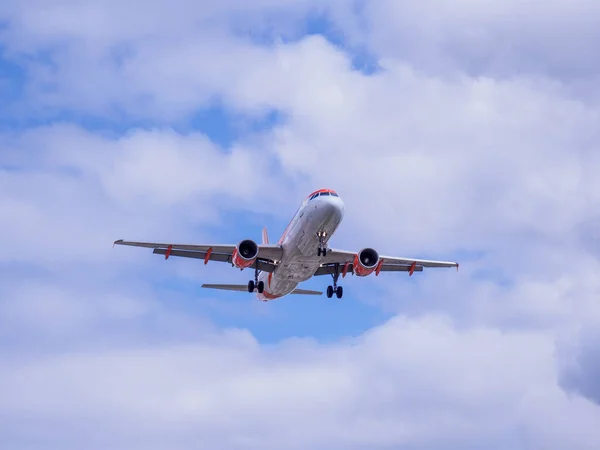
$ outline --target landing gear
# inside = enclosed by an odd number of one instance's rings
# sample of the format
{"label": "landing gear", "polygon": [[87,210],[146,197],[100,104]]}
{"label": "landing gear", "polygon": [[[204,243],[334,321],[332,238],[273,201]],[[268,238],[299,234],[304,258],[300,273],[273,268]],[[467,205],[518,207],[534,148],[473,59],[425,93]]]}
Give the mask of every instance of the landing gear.
{"label": "landing gear", "polygon": [[342,286],[337,286],[335,287],[331,285],[327,287],[327,291],[326,293],[328,298],[332,298],[334,293],[338,299],[342,298],[343,294],[343,290]]}
{"label": "landing gear", "polygon": [[317,235],[319,239],[318,256],[326,256],[327,252],[327,247],[326,249],[325,241],[326,233],[322,232],[318,232]]}
{"label": "landing gear", "polygon": [[327,289],[326,294],[328,298],[332,298],[334,293],[338,299],[342,298],[343,294],[343,290],[342,286],[337,286],[337,284],[339,277],[339,264],[335,265],[334,273],[332,274],[333,282],[333,286],[331,285],[327,287]]}
{"label": "landing gear", "polygon": [[264,291],[264,282],[262,281],[258,281],[258,277],[259,271],[257,267],[255,267],[255,276],[254,280],[250,280],[248,283],[248,292],[251,293],[255,291],[255,287],[258,292],[262,294]]}

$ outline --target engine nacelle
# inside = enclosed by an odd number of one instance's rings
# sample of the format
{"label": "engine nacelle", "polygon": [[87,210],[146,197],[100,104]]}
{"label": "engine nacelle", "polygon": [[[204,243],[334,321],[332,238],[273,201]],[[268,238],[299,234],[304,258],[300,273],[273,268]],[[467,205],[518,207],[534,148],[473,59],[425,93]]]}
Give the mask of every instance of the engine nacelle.
{"label": "engine nacelle", "polygon": [[255,261],[258,256],[259,249],[257,243],[252,240],[248,239],[240,242],[236,247],[232,255],[232,264],[236,267],[242,269],[250,267]]}
{"label": "engine nacelle", "polygon": [[374,249],[370,248],[365,248],[360,251],[355,255],[353,263],[353,267],[355,275],[363,277],[371,274],[376,269],[379,262],[379,255]]}

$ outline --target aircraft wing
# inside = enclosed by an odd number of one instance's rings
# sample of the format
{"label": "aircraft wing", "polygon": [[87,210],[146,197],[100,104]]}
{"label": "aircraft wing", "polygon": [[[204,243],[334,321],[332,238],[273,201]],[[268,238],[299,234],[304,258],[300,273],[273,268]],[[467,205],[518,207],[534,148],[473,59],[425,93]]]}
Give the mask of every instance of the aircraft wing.
{"label": "aircraft wing", "polygon": [[[117,240],[113,245],[122,245],[149,248],[153,249],[153,253],[163,255],[167,258],[171,256],[183,257],[231,263],[233,253],[236,247],[236,244],[176,244],[158,243]],[[255,263],[259,270],[267,272],[272,272],[275,267],[274,261],[280,260],[283,252],[282,248],[278,245],[262,244],[258,246],[259,250],[257,259]]]}
{"label": "aircraft wing", "polygon": [[[444,268],[455,267],[458,269],[459,265],[457,262],[429,260],[423,259],[403,257],[388,256],[380,255],[379,272],[406,272],[423,271],[424,268]],[[329,249],[323,261],[323,265],[316,271],[315,276],[335,273],[336,266],[341,266],[342,271],[345,265],[345,272],[352,273],[354,269],[353,264],[357,252],[345,251],[346,250]]]}

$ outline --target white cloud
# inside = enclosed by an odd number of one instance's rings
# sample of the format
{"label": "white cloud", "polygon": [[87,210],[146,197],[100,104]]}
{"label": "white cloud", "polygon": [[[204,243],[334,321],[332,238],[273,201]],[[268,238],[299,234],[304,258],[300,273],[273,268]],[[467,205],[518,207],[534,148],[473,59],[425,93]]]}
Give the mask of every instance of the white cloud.
{"label": "white cloud", "polygon": [[[598,434],[593,422],[580,421],[573,433],[569,428],[580,414],[600,415],[579,401],[568,402],[552,378],[553,342],[545,335],[518,332],[504,333],[482,329],[458,331],[448,322],[434,317],[415,321],[399,317],[351,343],[324,347],[300,343],[288,348],[285,343],[271,350],[262,349],[246,334],[214,336],[212,343],[88,352],[25,362],[2,373],[3,411],[14,417],[27,412],[34,424],[50,414],[74,425],[89,419],[100,420],[98,426],[117,434],[102,443],[118,449],[121,444],[153,448],[153,437],[146,440],[140,430],[153,430],[149,436],[185,436],[183,446],[203,436],[218,448],[236,448],[236,443],[246,438],[272,449],[287,441],[295,448],[331,448],[410,445],[441,448],[474,440],[491,445],[511,433],[529,433],[530,449],[552,437],[556,449],[563,443],[584,444]],[[69,427],[58,426],[48,437],[68,444],[78,437]],[[539,429],[540,413],[546,421],[561,418],[554,429]],[[537,410],[541,402],[546,410]],[[112,411],[110,418],[103,411]]]}
{"label": "white cloud", "polygon": [[261,157],[261,152],[238,145],[226,153],[200,134],[184,136],[168,130],[144,131],[140,130],[116,139],[100,136],[73,126],[57,125],[52,127],[35,129],[13,136],[6,136],[5,159],[8,168],[0,171],[0,223],[5,231],[0,239],[5,249],[2,258],[6,261],[52,261],[77,258],[90,261],[112,257],[111,245],[114,240],[126,235],[140,239],[198,239],[198,233],[189,228],[191,224],[219,224],[222,213],[234,205],[256,211],[268,209],[260,197],[279,197],[282,203],[285,190],[272,193],[272,186],[281,183],[277,174],[270,174],[268,168],[270,161]]}
{"label": "white cloud", "polygon": [[319,4],[311,0],[293,0],[283,4],[269,0],[249,4],[234,0],[207,5],[189,1],[169,2],[160,0],[149,4],[145,2],[131,2],[126,5],[116,1],[79,3],[75,2],[48,3],[41,2],[25,7],[19,2],[7,2],[0,14],[8,18],[8,26],[2,35],[9,55],[27,66],[32,81],[28,86],[28,114],[37,108],[54,110],[65,107],[81,112],[108,115],[122,112],[131,113],[137,118],[146,117],[169,121],[190,113],[222,93],[231,80],[243,75],[246,68],[259,64],[262,51],[237,35],[252,35],[257,28],[272,37],[292,31],[300,19]]}
{"label": "white cloud", "polygon": [[[369,77],[332,72],[327,59],[323,58],[322,83],[340,91],[340,101],[334,104],[325,102],[319,92],[301,88],[303,103],[290,103],[290,121],[274,132],[273,148],[284,163],[315,182],[333,184],[352,206],[349,210],[353,220],[361,223],[366,238],[374,239],[385,229],[385,242],[393,248],[424,249],[429,252],[461,247],[498,246],[502,240],[517,234],[554,238],[570,231],[589,215],[590,208],[598,201],[600,188],[592,169],[598,167],[596,157],[590,155],[598,139],[593,127],[599,111],[586,108],[553,92],[524,83],[464,78],[453,83],[419,75],[403,66],[391,63],[383,74]],[[308,64],[297,69],[317,71],[319,66]]]}
{"label": "white cloud", "polygon": [[[340,29],[349,34],[351,42],[366,46],[374,53],[404,60],[428,72],[461,73],[507,77],[526,73],[544,76],[550,74],[576,83],[580,77],[596,77],[598,60],[593,57],[594,42],[598,40],[597,22],[600,15],[598,3],[592,0],[559,0],[548,3],[510,1],[489,1],[484,3],[475,1],[446,2],[439,0],[427,0],[419,2],[395,2],[376,0],[362,3],[357,15],[349,14],[342,5],[333,16]],[[584,95],[597,97],[594,93],[582,91]]]}

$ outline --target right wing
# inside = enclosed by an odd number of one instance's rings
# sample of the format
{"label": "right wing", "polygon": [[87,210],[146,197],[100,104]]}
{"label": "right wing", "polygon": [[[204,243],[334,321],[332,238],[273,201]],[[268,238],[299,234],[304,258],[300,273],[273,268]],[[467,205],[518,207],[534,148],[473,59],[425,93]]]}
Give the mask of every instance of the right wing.
{"label": "right wing", "polygon": [[[167,256],[172,256],[183,257],[215,261],[232,263],[232,255],[237,245],[231,244],[175,244],[144,242],[117,240],[113,244],[149,248],[153,249],[153,253]],[[258,256],[256,262],[251,267],[257,267],[260,271],[271,272],[274,270],[275,266],[274,262],[280,260],[283,252],[280,245],[262,244],[258,246]]]}
{"label": "right wing", "polygon": [[[409,272],[410,275],[414,272],[421,272],[425,268],[447,268],[454,267],[459,268],[458,262],[429,260],[412,258],[380,255],[380,262],[379,272]],[[314,276],[332,274],[338,269],[340,265],[346,267],[347,273],[353,273],[354,269],[353,264],[356,252],[337,249],[330,249],[327,253],[323,260],[322,266],[315,272]]]}
{"label": "right wing", "polygon": [[[396,264],[389,264],[383,263],[380,268],[380,272],[410,272],[412,267],[408,265]],[[336,268],[336,263],[332,264],[326,264],[318,268],[314,274],[314,276],[327,275],[331,275],[335,274]],[[347,273],[350,274],[354,271],[353,263],[348,263],[348,267],[346,269]],[[416,272],[423,272],[423,266],[416,265],[413,271]],[[338,270],[343,270],[343,266],[337,269]]]}

